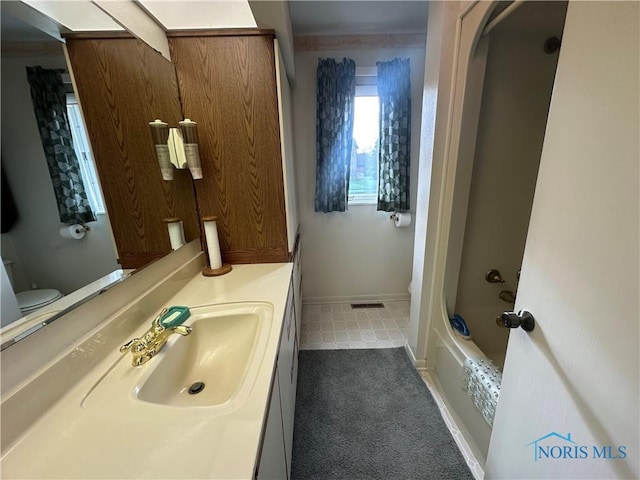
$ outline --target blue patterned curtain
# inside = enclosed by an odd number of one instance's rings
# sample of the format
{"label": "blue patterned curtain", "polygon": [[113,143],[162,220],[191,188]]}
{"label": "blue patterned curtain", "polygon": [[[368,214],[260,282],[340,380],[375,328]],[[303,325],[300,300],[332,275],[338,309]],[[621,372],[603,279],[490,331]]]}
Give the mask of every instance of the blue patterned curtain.
{"label": "blue patterned curtain", "polygon": [[84,223],[96,220],[89,203],[84,187],[80,171],[80,167],[74,149],[66,109],[66,91],[61,77],[62,69],[45,69],[37,67],[27,67],[27,76],[31,89],[31,95],[40,135],[56,198],[61,222],[67,224]]}
{"label": "blue patterned curtain", "polygon": [[347,207],[350,161],[352,153],[355,88],[355,63],[352,59],[343,58],[340,64],[333,59],[319,59],[317,73],[316,166],[315,212],[345,211]]}
{"label": "blue patterned curtain", "polygon": [[377,84],[380,106],[379,182],[377,210],[392,212],[396,211],[400,212],[410,210],[410,138],[411,118],[410,65],[409,59],[396,59],[386,62],[377,62]]}

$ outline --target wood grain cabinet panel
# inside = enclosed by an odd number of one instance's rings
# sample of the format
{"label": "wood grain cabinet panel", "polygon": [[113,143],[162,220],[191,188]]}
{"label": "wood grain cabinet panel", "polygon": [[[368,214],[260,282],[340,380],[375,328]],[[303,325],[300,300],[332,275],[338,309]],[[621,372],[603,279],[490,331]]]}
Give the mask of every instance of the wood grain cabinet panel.
{"label": "wood grain cabinet panel", "polygon": [[275,69],[274,38],[272,34],[233,35],[228,32],[223,35],[189,33],[168,33],[172,59],[176,68],[184,116],[198,123],[199,146],[204,179],[194,181],[200,215],[217,215],[221,250],[226,263],[288,262],[287,232]]}
{"label": "wood grain cabinet panel", "polygon": [[191,176],[188,170],[175,170],[173,181],[163,181],[147,123],[157,118],[177,127],[182,115],[174,67],[159,54],[136,38],[86,38],[86,34],[75,38],[67,37],[66,44],[103,191],[119,257],[119,261],[123,268],[138,268],[170,252],[171,248],[163,217],[179,217],[184,221],[185,239],[189,241],[199,236],[199,226]]}

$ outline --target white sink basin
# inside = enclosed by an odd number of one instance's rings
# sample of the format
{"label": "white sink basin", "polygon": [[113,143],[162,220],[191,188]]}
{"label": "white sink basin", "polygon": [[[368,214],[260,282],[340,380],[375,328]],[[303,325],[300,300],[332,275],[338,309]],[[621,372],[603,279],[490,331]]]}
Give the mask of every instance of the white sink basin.
{"label": "white sink basin", "polygon": [[[261,331],[269,331],[263,328],[271,314],[265,306],[257,306],[250,308],[244,307],[233,312],[226,309],[216,311],[216,307],[200,307],[191,309],[191,317],[186,323],[194,329],[190,335],[180,338],[176,337],[152,362],[157,363],[152,372],[140,387],[136,395],[141,401],[177,406],[218,405],[225,403],[238,391],[249,370],[250,365],[259,342]],[[189,394],[189,388],[196,383],[203,383],[204,387],[198,394]]]}
{"label": "white sink basin", "polygon": [[[112,402],[116,397],[126,399],[140,405],[152,405],[178,407],[219,407],[237,405],[247,397],[255,381],[264,353],[269,336],[273,314],[272,305],[265,303],[236,303],[190,308],[191,316],[184,324],[192,327],[192,333],[186,336],[173,335],[160,353],[139,368],[131,366],[129,353],[115,364],[92,389],[82,402],[83,408],[89,408],[104,401]],[[205,385],[198,393],[191,394],[188,389],[199,382]]]}

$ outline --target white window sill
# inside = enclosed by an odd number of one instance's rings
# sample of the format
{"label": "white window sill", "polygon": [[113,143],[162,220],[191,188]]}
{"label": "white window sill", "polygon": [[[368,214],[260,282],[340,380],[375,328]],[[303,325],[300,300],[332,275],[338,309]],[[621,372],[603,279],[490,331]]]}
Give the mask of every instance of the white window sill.
{"label": "white window sill", "polygon": [[362,194],[357,195],[349,195],[348,200],[348,206],[355,205],[377,205],[377,195],[375,194],[366,195]]}

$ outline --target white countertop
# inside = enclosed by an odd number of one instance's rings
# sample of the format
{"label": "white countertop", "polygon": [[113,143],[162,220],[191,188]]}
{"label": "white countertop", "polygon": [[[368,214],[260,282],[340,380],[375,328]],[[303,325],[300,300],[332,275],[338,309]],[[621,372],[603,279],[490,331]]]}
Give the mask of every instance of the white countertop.
{"label": "white countertop", "polygon": [[[186,478],[249,479],[253,477],[276,358],[292,268],[290,264],[273,264],[238,265],[228,274],[221,277],[206,277],[198,275],[173,297],[167,299],[165,305],[185,305],[190,307],[233,302],[267,302],[273,306],[273,319],[263,360],[255,382],[247,399],[234,410],[223,414],[207,412],[207,407],[176,407],[148,404],[142,409],[121,409],[113,404],[106,404],[99,408],[84,409],[80,403],[97,381],[123,354],[115,351],[105,357],[101,363],[80,381],[15,443],[2,457],[2,475],[6,478]],[[135,334],[141,335],[150,325],[151,317]],[[129,362],[131,355],[127,353],[123,361]]]}
{"label": "white countertop", "polygon": [[42,327],[42,322],[98,292],[126,278],[134,270],[130,269],[118,269],[92,282],[29,314],[22,317],[0,329],[0,337],[5,341],[11,338],[19,339],[24,335],[33,331],[34,329]]}

